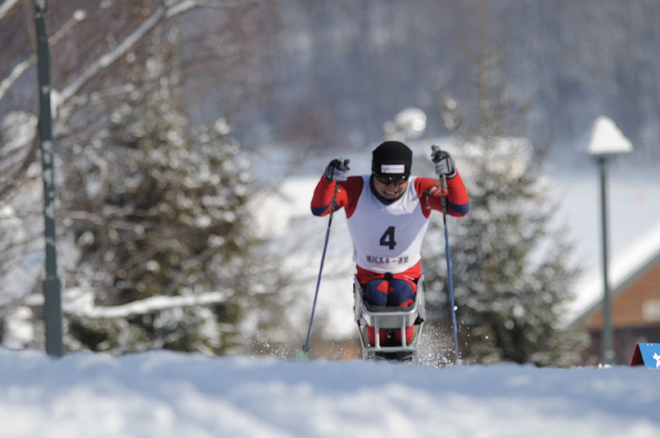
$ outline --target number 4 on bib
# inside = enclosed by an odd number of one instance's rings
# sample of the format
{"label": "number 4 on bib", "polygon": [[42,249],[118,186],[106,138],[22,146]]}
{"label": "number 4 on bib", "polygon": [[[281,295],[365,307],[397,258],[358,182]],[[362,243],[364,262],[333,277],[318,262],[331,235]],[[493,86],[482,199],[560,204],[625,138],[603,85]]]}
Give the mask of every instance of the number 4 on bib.
{"label": "number 4 on bib", "polygon": [[389,247],[390,251],[394,249],[396,244],[395,237],[395,227],[390,225],[380,239],[380,245]]}

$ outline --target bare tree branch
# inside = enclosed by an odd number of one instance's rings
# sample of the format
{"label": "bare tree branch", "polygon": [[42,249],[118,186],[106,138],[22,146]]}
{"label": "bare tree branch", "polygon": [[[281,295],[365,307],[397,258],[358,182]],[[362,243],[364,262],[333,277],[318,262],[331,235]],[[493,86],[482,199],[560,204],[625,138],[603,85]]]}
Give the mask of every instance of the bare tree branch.
{"label": "bare tree branch", "polygon": [[260,2],[260,0],[246,0],[228,4],[224,3],[194,0],[167,0],[164,5],[159,8],[121,43],[113,50],[97,59],[80,77],[60,92],[57,104],[61,105],[77,94],[80,89],[90,80],[100,72],[111,65],[127,53],[139,41],[159,24],[164,21],[198,7],[208,7],[225,8],[245,6]]}
{"label": "bare tree branch", "polygon": [[7,0],[2,4],[0,6],[0,21],[6,17],[11,11],[20,1],[21,0]]}
{"label": "bare tree branch", "polygon": [[12,70],[9,76],[0,82],[0,100],[4,97],[6,93],[13,84],[36,62],[36,55],[33,53],[25,60],[17,64]]}
{"label": "bare tree branch", "polygon": [[[233,291],[214,291],[188,296],[156,296],[117,306],[96,306],[93,301],[94,292],[75,288],[66,290],[64,295],[70,299],[63,301],[63,313],[69,317],[93,319],[126,319],[141,315],[145,315],[164,310],[189,307],[205,306],[224,303],[233,295]],[[43,306],[43,294],[34,294],[6,306],[0,310],[2,316],[20,305],[31,307]]]}
{"label": "bare tree branch", "polygon": [[[168,0],[119,45],[115,49],[99,58],[76,80],[62,91],[54,100],[54,109],[66,102],[71,98],[91,79],[104,69],[111,65],[125,54],[140,40],[160,23],[198,7],[211,8],[228,8],[241,7],[259,3],[263,0],[246,0],[229,3],[224,3],[211,0]],[[13,84],[37,61],[34,53],[25,60],[16,65],[9,76],[0,82],[0,101],[4,97]],[[82,10],[77,10],[71,19],[66,22],[49,40],[51,44],[57,43],[63,36],[70,29],[77,23],[85,19],[87,14]],[[0,7],[0,21],[17,3],[21,0],[6,0]]]}
{"label": "bare tree branch", "polygon": [[[9,76],[0,82],[0,101],[4,97],[13,84],[30,68],[36,63],[37,58],[35,53],[32,53],[27,59],[17,64],[12,70]],[[81,21],[85,18],[85,13],[79,10],[75,12],[73,17],[69,20],[49,39],[49,43],[52,45],[56,44],[73,26]],[[2,14],[0,10],[0,19],[2,18]]]}
{"label": "bare tree branch", "polygon": [[[106,307],[93,305],[93,300],[82,300],[63,304],[63,311],[66,315],[93,319],[110,319],[129,318],[141,315],[151,314],[155,312],[169,309],[210,305],[225,303],[227,299],[233,295],[233,291],[213,291],[191,296],[157,296],[131,302],[123,305]],[[88,296],[93,297],[94,293]]]}

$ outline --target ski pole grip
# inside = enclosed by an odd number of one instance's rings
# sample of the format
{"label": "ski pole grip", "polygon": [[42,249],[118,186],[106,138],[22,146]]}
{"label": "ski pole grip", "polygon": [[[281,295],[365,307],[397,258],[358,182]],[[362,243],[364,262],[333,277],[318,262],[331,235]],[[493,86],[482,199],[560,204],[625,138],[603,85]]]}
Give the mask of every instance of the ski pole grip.
{"label": "ski pole grip", "polygon": [[432,150],[431,158],[434,163],[436,163],[436,158],[437,156],[441,151],[440,147],[436,145],[433,145],[431,146]]}

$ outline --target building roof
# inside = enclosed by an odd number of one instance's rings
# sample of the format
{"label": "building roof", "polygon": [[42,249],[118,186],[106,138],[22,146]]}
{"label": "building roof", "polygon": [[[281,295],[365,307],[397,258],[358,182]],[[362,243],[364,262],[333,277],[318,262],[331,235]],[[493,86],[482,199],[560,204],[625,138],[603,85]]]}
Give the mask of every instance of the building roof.
{"label": "building roof", "polygon": [[[634,283],[647,273],[650,269],[660,263],[660,225],[657,225],[629,246],[609,264],[609,280],[612,299],[624,292]],[[578,289],[577,305],[571,323],[574,324],[582,322],[587,317],[600,309],[602,303],[603,291],[602,267],[597,276],[591,275]]]}
{"label": "building roof", "polygon": [[[618,292],[652,265],[660,253],[660,172],[652,169],[633,169],[612,165],[608,169],[607,201],[610,291],[614,294]],[[567,225],[568,238],[576,245],[572,260],[583,268],[583,274],[575,288],[575,299],[569,307],[565,321],[569,324],[581,319],[600,303],[603,295],[601,211],[598,166],[594,165],[569,174],[554,175],[556,199],[560,205],[557,220]]]}

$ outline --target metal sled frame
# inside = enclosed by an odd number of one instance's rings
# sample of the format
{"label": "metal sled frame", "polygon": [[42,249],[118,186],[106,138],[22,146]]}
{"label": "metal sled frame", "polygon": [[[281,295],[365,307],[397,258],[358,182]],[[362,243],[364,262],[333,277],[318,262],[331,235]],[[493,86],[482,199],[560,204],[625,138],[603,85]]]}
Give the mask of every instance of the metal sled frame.
{"label": "metal sled frame", "polygon": [[[425,311],[424,276],[418,280],[414,304],[404,308],[394,307],[382,307],[370,310],[362,297],[362,287],[354,276],[355,321],[357,322],[362,351],[362,359],[381,359],[376,353],[412,353],[415,364],[419,364],[418,342],[422,332],[423,323],[426,317]],[[393,329],[402,330],[401,345],[391,346],[381,346],[380,329],[388,330]],[[371,346],[364,330],[367,325],[375,329],[375,345]],[[415,325],[415,332],[410,344],[406,344],[405,328]]]}

